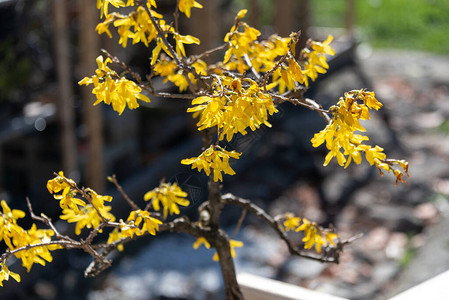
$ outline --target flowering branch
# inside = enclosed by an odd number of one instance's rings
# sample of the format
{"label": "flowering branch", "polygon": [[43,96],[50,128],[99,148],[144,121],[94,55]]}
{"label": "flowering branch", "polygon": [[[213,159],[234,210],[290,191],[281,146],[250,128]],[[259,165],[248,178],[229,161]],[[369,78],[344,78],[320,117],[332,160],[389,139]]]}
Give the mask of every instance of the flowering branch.
{"label": "flowering branch", "polygon": [[323,255],[319,256],[301,250],[294,246],[291,241],[288,237],[285,231],[281,226],[278,221],[273,218],[261,208],[249,200],[241,198],[229,193],[228,193],[221,196],[225,204],[240,206],[244,209],[249,211],[269,225],[279,236],[283,240],[287,246],[291,255],[293,255],[310,259],[325,263],[339,263],[339,256],[344,246],[350,242],[338,242],[336,248],[331,251],[323,251]]}

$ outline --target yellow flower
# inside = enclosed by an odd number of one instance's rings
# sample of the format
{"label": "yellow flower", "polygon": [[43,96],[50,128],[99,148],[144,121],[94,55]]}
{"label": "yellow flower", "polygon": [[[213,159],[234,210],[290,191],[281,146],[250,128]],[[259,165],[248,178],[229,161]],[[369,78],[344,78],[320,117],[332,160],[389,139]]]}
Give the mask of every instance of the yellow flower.
{"label": "yellow flower", "polygon": [[60,171],[58,176],[57,176],[53,179],[49,180],[47,183],[47,188],[48,190],[51,194],[60,192],[60,191],[66,189],[64,188],[70,187],[70,184],[75,184],[74,180],[67,179],[64,175],[62,171]]}
{"label": "yellow flower", "polygon": [[194,242],[193,247],[194,249],[198,249],[202,244],[208,249],[210,249],[210,244],[204,237],[200,237]]}
{"label": "yellow flower", "polygon": [[3,200],[1,201],[1,205],[3,212],[3,218],[5,218],[10,222],[14,224],[16,224],[17,219],[25,217],[25,212],[24,212],[21,210],[15,209],[11,209],[7,204],[5,200]]}
{"label": "yellow flower", "polygon": [[109,15],[107,15],[105,21],[102,22],[97,25],[95,30],[97,31],[99,35],[105,33],[110,37],[108,38],[112,38],[112,35],[110,31],[109,30],[109,25],[115,20],[115,16],[111,14]]}
{"label": "yellow flower", "polygon": [[200,40],[197,38],[190,35],[186,35],[184,36],[177,33],[173,33],[175,38],[176,47],[176,51],[178,56],[186,56],[184,46],[184,44],[200,44]]}
{"label": "yellow flower", "polygon": [[183,74],[181,70],[179,70],[177,74],[171,75],[168,76],[167,79],[172,82],[178,87],[180,92],[186,91],[188,87],[188,81],[184,75]]}
{"label": "yellow flower", "polygon": [[[230,248],[230,252],[232,257],[236,257],[235,248],[238,248],[243,246],[244,245],[243,242],[235,240],[230,240],[229,242]],[[215,253],[213,257],[214,262],[215,261],[219,261],[219,257],[218,253]]]}
{"label": "yellow flower", "polygon": [[304,218],[303,219],[303,224],[296,229],[296,232],[303,231],[304,233],[304,237],[301,241],[305,242],[304,248],[307,249],[311,249],[315,244],[315,249],[320,254],[322,245],[326,242],[322,240],[321,233],[321,232],[317,226],[315,224]]}
{"label": "yellow flower", "polygon": [[177,66],[175,62],[166,60],[167,59],[163,59],[158,62],[154,64],[154,70],[156,75],[159,76],[168,77],[166,76],[174,75],[177,68]]}
{"label": "yellow flower", "polygon": [[230,167],[229,162],[229,158],[238,159],[241,154],[234,151],[227,151],[220,147],[221,146],[212,145],[200,154],[200,156],[182,160],[181,163],[187,165],[192,165],[192,169],[197,168],[199,172],[203,169],[208,177],[213,169],[214,181],[221,181],[223,180],[221,171],[225,173],[225,174],[234,175],[235,171]]}
{"label": "yellow flower", "polygon": [[203,8],[203,6],[199,3],[193,0],[179,0],[178,4],[179,10],[183,13],[189,18],[190,18],[191,13],[191,9],[192,7],[199,8]]}
{"label": "yellow flower", "polygon": [[288,70],[294,80],[302,84],[303,82],[304,84],[304,76],[300,66],[299,65],[294,58],[290,58],[292,59],[289,59],[289,65]]}
{"label": "yellow flower", "polygon": [[[368,137],[353,133],[356,131],[364,132],[366,130],[360,125],[360,120],[366,120],[370,119],[369,109],[379,110],[383,105],[375,98],[374,92],[362,90],[355,90],[345,93],[344,97],[341,97],[336,106],[332,106],[329,110],[333,115],[332,121],[321,131],[315,134],[311,141],[313,146],[317,147],[326,142],[326,146],[329,152],[326,156],[324,164],[325,166],[330,162],[333,157],[337,157],[338,163],[343,166],[346,161],[345,168],[348,167],[352,160],[359,164],[361,161],[361,153],[365,154],[366,159],[370,165],[375,165],[378,169],[382,176],[384,171],[391,172],[396,176],[396,184],[403,181],[402,177],[406,174],[408,175],[408,162],[402,160],[388,159],[382,148],[378,146],[373,147],[362,143],[368,139]],[[404,171],[396,170],[391,167],[397,163]]]}
{"label": "yellow flower", "polygon": [[306,75],[313,81],[318,77],[318,73],[324,74],[328,68],[329,67],[324,56],[320,56],[315,52],[310,52],[308,60],[305,64],[305,68],[304,75]]}
{"label": "yellow flower", "polygon": [[124,237],[128,237],[133,238],[133,237],[135,233],[138,237],[140,235],[141,231],[133,222],[127,223],[120,219],[119,223],[120,225],[120,231],[122,236]]}
{"label": "yellow flower", "polygon": [[[76,198],[77,191],[73,188],[77,185],[74,181],[65,177],[61,170],[56,177],[52,179],[47,182],[47,188],[49,192],[53,194],[53,198],[60,201],[60,207],[63,209],[72,209],[77,215],[79,212],[78,205],[83,206],[86,204],[83,200]],[[56,194],[60,192],[62,191],[62,193]]]}
{"label": "yellow flower", "polygon": [[66,187],[61,194],[55,195],[54,196],[55,200],[60,200],[60,207],[63,209],[69,209],[73,210],[75,214],[79,214],[79,210],[78,205],[83,206],[87,205],[84,201],[75,197],[76,193],[76,192],[71,189],[71,187]]}
{"label": "yellow flower", "polygon": [[325,238],[326,242],[330,244],[332,246],[336,246],[335,242],[333,241],[336,239],[338,239],[338,234],[331,232],[327,231],[326,233],[325,231]]}
{"label": "yellow flower", "polygon": [[332,43],[333,37],[332,35],[328,35],[327,39],[321,43],[316,41],[312,41],[312,49],[316,51],[321,54],[335,55],[335,50],[330,47],[330,45],[331,41]]}
{"label": "yellow flower", "polygon": [[283,224],[284,224],[284,226],[287,231],[294,230],[299,226],[300,222],[301,219],[299,217],[295,217],[292,213],[286,213],[285,216],[286,219]]}
{"label": "yellow flower", "polygon": [[314,245],[317,253],[321,253],[323,246],[335,246],[334,240],[338,238],[338,234],[334,233],[328,229],[324,229],[304,218],[303,218],[302,222],[304,223],[301,226],[297,227],[295,231],[298,232],[303,231],[304,235],[303,242],[305,242],[304,247],[306,249],[311,249]]}
{"label": "yellow flower", "polygon": [[150,216],[150,212],[141,210],[135,210],[137,211],[132,211],[129,216],[127,221],[134,221],[134,226],[139,226],[142,222],[143,220],[143,225],[141,230],[140,231],[137,235],[141,235],[145,233],[145,231],[148,231],[151,235],[155,235],[157,233],[155,232],[159,230],[159,224],[163,223],[159,220]]}
{"label": "yellow flower", "polygon": [[0,277],[0,286],[4,287],[3,286],[2,282],[6,280],[7,282],[9,279],[10,276],[18,282],[22,281],[21,280],[20,275],[9,270],[5,263],[3,263],[1,264]]}
{"label": "yellow flower", "polygon": [[[122,239],[126,237],[126,236],[121,233],[117,228],[114,228],[112,232],[109,235],[107,242],[109,244],[111,244]],[[120,252],[124,250],[124,248],[123,244],[119,244],[117,247],[117,248]]]}
{"label": "yellow flower", "polygon": [[165,183],[161,182],[160,186],[148,192],[144,196],[144,200],[147,201],[151,200],[153,208],[158,212],[163,206],[163,211],[164,219],[166,219],[168,213],[173,214],[179,214],[180,212],[178,205],[184,206],[188,206],[189,202],[186,198],[188,194],[181,189],[176,183]]}

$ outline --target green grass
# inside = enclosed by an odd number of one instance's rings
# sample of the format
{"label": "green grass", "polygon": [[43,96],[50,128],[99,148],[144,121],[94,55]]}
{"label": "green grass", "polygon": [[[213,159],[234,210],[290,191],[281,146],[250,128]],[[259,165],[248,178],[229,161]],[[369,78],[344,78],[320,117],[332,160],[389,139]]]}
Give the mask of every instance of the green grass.
{"label": "green grass", "polygon": [[[356,0],[356,23],[362,30],[365,40],[375,47],[388,48],[394,48],[431,51],[443,54],[449,54],[449,0]],[[344,15],[345,9],[344,4],[345,0],[311,0],[313,15],[313,24],[317,26],[334,27],[344,27]]]}

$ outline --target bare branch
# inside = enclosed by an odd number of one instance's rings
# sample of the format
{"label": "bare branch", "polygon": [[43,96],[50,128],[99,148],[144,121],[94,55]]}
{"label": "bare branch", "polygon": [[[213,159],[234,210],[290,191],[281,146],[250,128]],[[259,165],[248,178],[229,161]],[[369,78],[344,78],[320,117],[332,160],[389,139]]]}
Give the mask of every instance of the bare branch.
{"label": "bare branch", "polygon": [[256,79],[256,80],[260,81],[261,78],[259,73],[257,72],[252,64],[252,63],[247,53],[244,53],[244,59],[246,63],[249,67],[251,71],[254,75]]}
{"label": "bare branch", "polygon": [[1,255],[0,260],[2,262],[7,260],[14,255],[19,252],[28,250],[39,247],[45,247],[53,245],[59,245],[67,249],[79,248],[83,248],[79,242],[73,241],[59,240],[57,241],[53,241],[38,243],[36,244],[32,244],[17,248],[13,250],[7,249],[6,252]]}
{"label": "bare branch", "polygon": [[237,223],[236,227],[233,232],[231,236],[231,239],[233,239],[238,232],[241,226],[242,225],[247,213],[247,210],[245,209],[243,209],[240,217]]}
{"label": "bare branch", "polygon": [[116,188],[120,193],[133,210],[138,210],[140,209],[136,204],[126,193],[118,182],[115,174],[110,177],[110,181],[114,184]]}
{"label": "bare branch", "polygon": [[222,44],[222,45],[212,49],[206,51],[197,55],[191,56],[188,60],[189,63],[193,63],[199,59],[201,59],[210,55],[216,52],[223,50],[227,48],[229,44],[227,42],[226,44]]}
{"label": "bare branch", "polygon": [[270,93],[270,94],[273,98],[277,99],[276,103],[279,104],[285,102],[289,102],[295,105],[299,105],[318,112],[321,117],[324,118],[327,123],[331,123],[331,119],[329,116],[330,111],[328,110],[322,109],[321,105],[320,105],[315,101],[311,99],[307,98],[301,99],[300,98],[286,97],[278,94]]}
{"label": "bare branch", "polygon": [[45,224],[55,233],[55,237],[61,240],[63,240],[76,243],[76,241],[65,235],[62,235],[56,228],[52,222],[52,220],[44,214],[42,212],[41,217],[40,217],[35,214],[32,208],[31,202],[29,198],[27,197],[26,196],[27,205],[31,216],[33,220],[41,222]]}

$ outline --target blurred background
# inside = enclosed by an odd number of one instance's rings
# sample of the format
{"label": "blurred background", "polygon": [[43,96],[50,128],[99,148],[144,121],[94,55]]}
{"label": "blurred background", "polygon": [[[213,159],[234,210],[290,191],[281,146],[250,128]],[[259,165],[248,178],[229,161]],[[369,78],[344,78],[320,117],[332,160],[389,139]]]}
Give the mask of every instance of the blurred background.
{"label": "blurred background", "polygon": [[[324,40],[328,34],[334,35],[337,55],[330,59],[330,71],[312,85],[306,95],[327,107],[336,103],[346,90],[365,88],[373,90],[384,106],[366,125],[371,143],[382,146],[389,157],[410,160],[411,179],[395,188],[393,175],[379,176],[377,170],[363,165],[341,169],[334,163],[323,169],[324,149],[313,149],[309,139],[326,125],[317,114],[288,104],[282,105],[271,121],[273,128],[265,128],[235,138],[224,147],[245,153],[233,166],[238,174],[224,179],[224,191],[251,199],[273,214],[290,211],[325,225],[334,224],[345,238],[364,232],[364,237],[349,245],[338,266],[328,266],[290,257],[283,245],[270,230],[249,215],[235,239],[245,241],[245,247],[237,250],[237,270],[277,279],[351,299],[382,299],[449,269],[449,237],[446,233],[449,189],[448,159],[449,155],[449,0],[313,0],[199,1],[205,9],[192,9],[191,19],[181,18],[181,34],[193,34],[201,40],[201,46],[187,48],[191,55],[221,45],[238,9],[248,8],[247,23],[261,30],[263,38],[277,32],[281,37],[301,29],[302,44],[309,38]],[[101,104],[95,107],[91,88],[83,89],[76,83],[96,70],[95,59],[103,48],[143,75],[148,73],[151,50],[140,45],[118,46],[117,37],[98,36],[93,30],[100,19],[93,0],[0,0],[0,195],[12,207],[26,210],[25,197],[29,196],[37,213],[44,212],[56,220],[60,213],[59,206],[46,189],[46,182],[60,169],[80,184],[114,196],[114,209],[119,218],[126,207],[120,196],[106,181],[106,176],[114,174],[132,198],[141,204],[143,194],[157,185],[162,177],[179,184],[189,193],[190,206],[183,211],[193,217],[199,204],[207,198],[206,177],[180,164],[181,159],[198,155],[202,144],[190,115],[185,112],[189,102],[151,97],[152,102],[133,111],[127,110],[120,117],[110,107]],[[163,234],[159,238],[125,245],[125,252],[115,257],[115,266],[95,279],[83,279],[83,271],[91,259],[79,252],[55,252],[55,261],[46,267],[35,266],[28,275],[17,261],[10,269],[22,275],[22,283],[7,282],[0,292],[2,299],[216,299],[222,288],[219,270],[212,260],[213,251],[192,249],[193,238],[177,234]],[[231,235],[241,212],[229,208],[222,221]],[[158,10],[172,20],[175,0],[158,0]],[[163,91],[175,91],[174,87],[157,79],[154,86]],[[58,223],[67,234],[73,229]]]}

